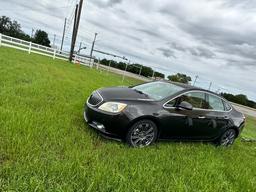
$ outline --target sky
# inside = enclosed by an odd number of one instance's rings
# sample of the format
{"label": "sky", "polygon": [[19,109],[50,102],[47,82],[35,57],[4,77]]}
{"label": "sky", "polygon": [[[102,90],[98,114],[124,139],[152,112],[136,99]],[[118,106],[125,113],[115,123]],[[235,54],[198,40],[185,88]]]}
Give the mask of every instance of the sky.
{"label": "sky", "polygon": [[[256,101],[256,81],[254,76],[256,72],[256,1],[252,0],[150,0],[84,0],[76,48],[82,41],[82,46],[86,46],[85,54],[89,54],[92,41],[94,37],[94,33],[98,33],[95,48],[104,51],[127,57],[133,63],[141,63],[167,75],[178,73],[184,73],[192,77],[193,82],[197,75],[199,76],[196,85],[207,89],[212,81],[211,91],[229,92],[235,94],[246,94],[248,98]],[[64,48],[68,51],[72,32],[72,20],[74,16],[74,8],[77,0],[6,0],[0,0],[0,16],[5,15],[19,22],[26,33],[31,34],[32,29],[42,29],[48,32],[51,42],[56,33],[55,45],[60,46],[64,21],[64,17],[68,18],[67,30]],[[104,55],[96,55],[94,56],[104,58]]]}

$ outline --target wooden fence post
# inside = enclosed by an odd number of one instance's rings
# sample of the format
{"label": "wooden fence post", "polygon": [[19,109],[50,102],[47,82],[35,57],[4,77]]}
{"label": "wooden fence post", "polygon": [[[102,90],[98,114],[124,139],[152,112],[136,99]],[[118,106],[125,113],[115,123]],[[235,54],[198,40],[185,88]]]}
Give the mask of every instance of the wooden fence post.
{"label": "wooden fence post", "polygon": [[94,64],[94,59],[92,59],[90,65],[89,64],[90,68],[93,68]]}
{"label": "wooden fence post", "polygon": [[0,32],[0,48],[2,44],[2,34]]}
{"label": "wooden fence post", "polygon": [[76,64],[77,56],[76,54],[73,61],[74,64]]}
{"label": "wooden fence post", "polygon": [[32,43],[31,41],[29,45],[29,51],[28,49],[29,55],[31,53],[31,49]]}
{"label": "wooden fence post", "polygon": [[56,57],[56,49],[54,49],[54,52],[53,59],[57,58]]}
{"label": "wooden fence post", "polygon": [[99,69],[100,59],[98,59],[97,67],[97,71]]}

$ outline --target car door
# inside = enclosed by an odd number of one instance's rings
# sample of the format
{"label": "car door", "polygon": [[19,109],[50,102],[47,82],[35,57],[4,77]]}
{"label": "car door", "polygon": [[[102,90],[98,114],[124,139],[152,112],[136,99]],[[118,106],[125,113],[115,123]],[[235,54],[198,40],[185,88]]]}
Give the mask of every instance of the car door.
{"label": "car door", "polygon": [[214,132],[211,132],[213,133],[208,135],[212,137],[217,137],[220,133],[228,127],[229,119],[229,111],[231,110],[226,110],[226,108],[222,99],[219,97],[215,95],[207,93],[206,96],[207,96],[208,108],[208,112],[207,116],[210,120],[211,118],[212,125]]}
{"label": "car door", "polygon": [[164,109],[161,121],[162,122],[161,137],[167,139],[180,138],[184,137],[184,132],[187,131],[187,127],[189,127],[190,121],[188,118],[188,116],[186,113],[189,111],[183,111],[177,110],[175,104],[173,103],[177,103],[178,98],[169,102],[164,105]]}
{"label": "car door", "polygon": [[[165,120],[165,125],[164,132],[168,138],[194,139],[205,139],[209,136],[209,131],[213,132],[211,119],[208,116],[207,103],[206,96],[205,92],[199,91],[190,91],[167,103],[164,106],[167,113]],[[193,110],[189,110],[179,109],[178,106],[183,100],[189,103],[193,106]]]}

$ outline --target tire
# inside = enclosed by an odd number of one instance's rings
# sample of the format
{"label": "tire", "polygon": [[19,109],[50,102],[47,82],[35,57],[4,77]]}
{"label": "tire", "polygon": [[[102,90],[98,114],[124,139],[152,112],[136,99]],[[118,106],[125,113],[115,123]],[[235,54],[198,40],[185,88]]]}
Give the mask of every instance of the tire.
{"label": "tire", "polygon": [[228,147],[232,145],[234,142],[236,138],[236,131],[233,129],[229,129],[225,131],[220,137],[217,142],[217,145],[220,146]]}
{"label": "tire", "polygon": [[126,141],[130,146],[135,147],[139,147],[141,148],[150,145],[156,141],[158,132],[156,124],[153,121],[149,120],[140,120],[131,126],[127,133],[126,137]]}

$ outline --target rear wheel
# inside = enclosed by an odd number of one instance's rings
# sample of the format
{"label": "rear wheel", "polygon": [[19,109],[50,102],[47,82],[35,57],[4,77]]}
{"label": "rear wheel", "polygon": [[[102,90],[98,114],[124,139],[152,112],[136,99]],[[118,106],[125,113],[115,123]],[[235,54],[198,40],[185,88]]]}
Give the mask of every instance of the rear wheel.
{"label": "rear wheel", "polygon": [[236,131],[233,129],[227,129],[229,130],[225,131],[219,139],[218,144],[220,146],[226,146],[226,147],[230,146],[234,143],[236,136]]}
{"label": "rear wheel", "polygon": [[129,130],[126,136],[126,140],[129,145],[135,147],[144,147],[154,143],[157,137],[157,127],[153,121],[149,120],[141,120],[137,122],[129,129]]}

